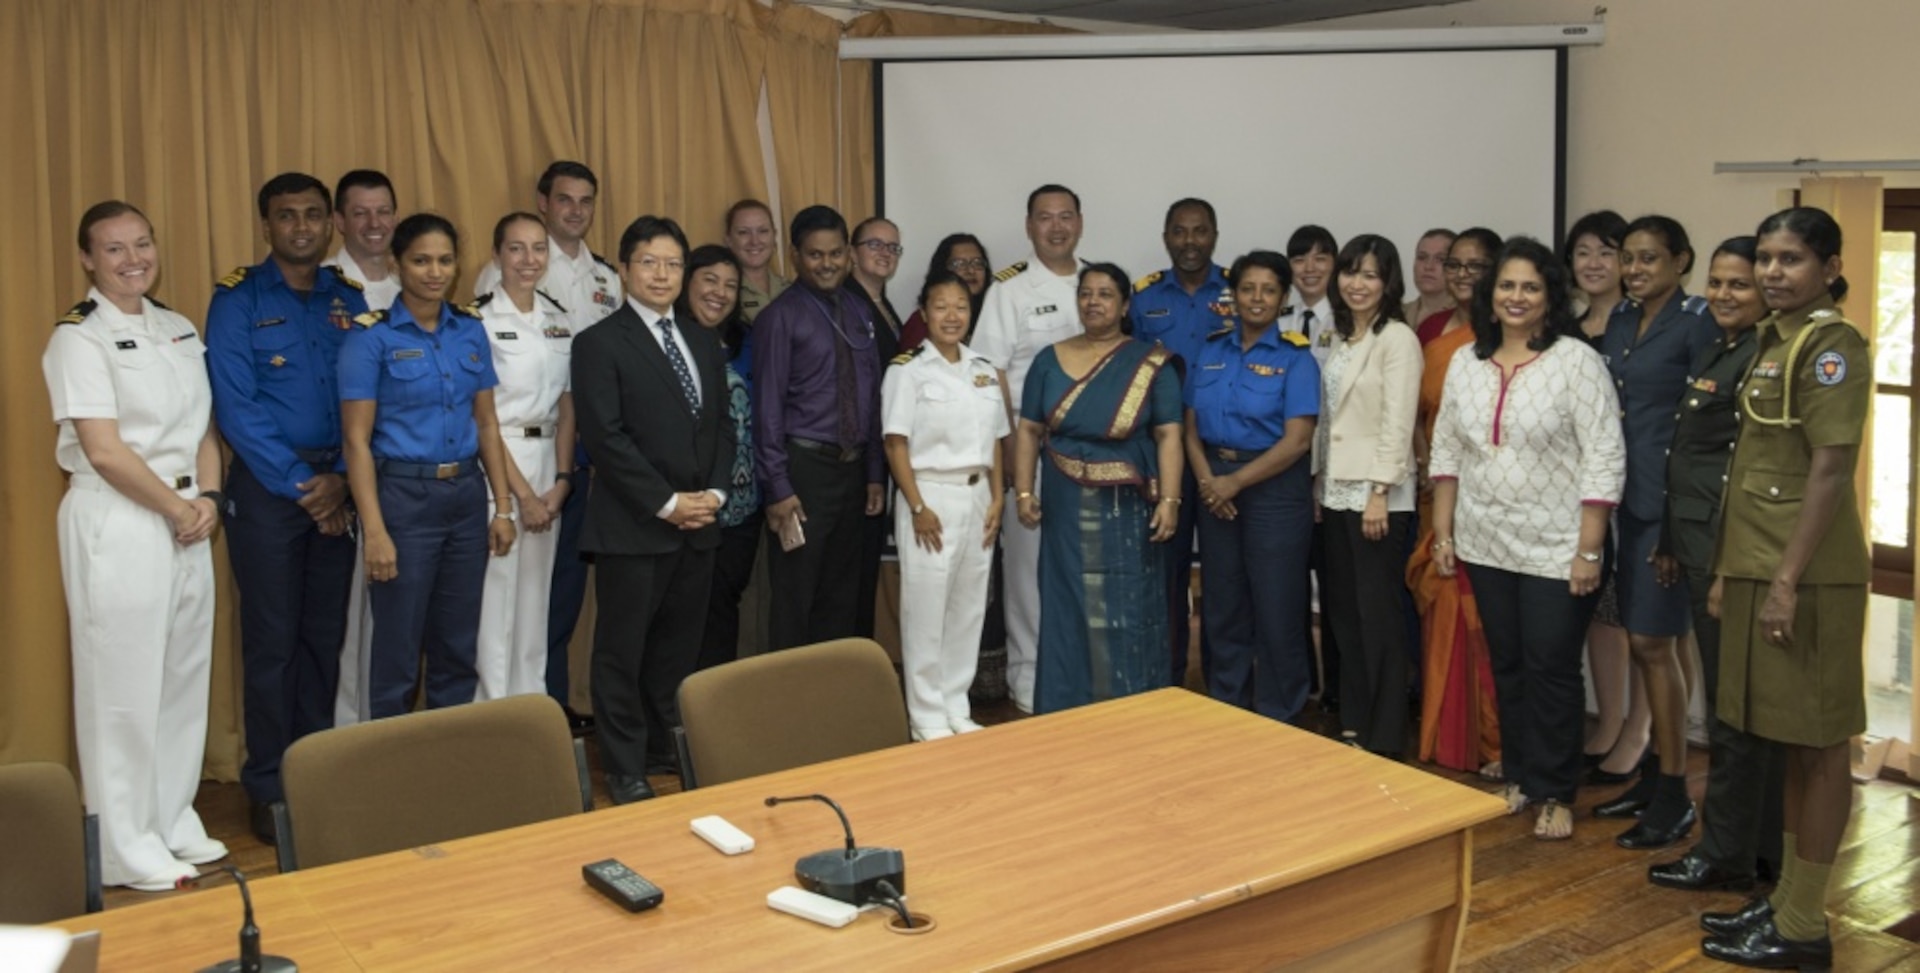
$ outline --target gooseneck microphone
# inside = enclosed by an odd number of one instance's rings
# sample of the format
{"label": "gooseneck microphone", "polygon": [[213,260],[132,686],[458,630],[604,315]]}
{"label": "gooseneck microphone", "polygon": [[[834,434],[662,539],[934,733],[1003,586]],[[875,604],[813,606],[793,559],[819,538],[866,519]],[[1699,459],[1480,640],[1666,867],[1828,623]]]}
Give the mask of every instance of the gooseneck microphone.
{"label": "gooseneck microphone", "polygon": [[799,801],[817,801],[831,807],[839,818],[845,835],[845,848],[818,852],[801,858],[795,864],[795,876],[801,887],[809,891],[858,906],[886,902],[905,894],[904,855],[898,849],[857,846],[846,813],[836,802],[821,793],[788,797],[767,797],[764,802],[770,807],[783,803]]}
{"label": "gooseneck microphone", "polygon": [[[219,869],[231,877],[239,889],[243,903],[243,924],[239,933],[239,954],[237,959],[227,960],[205,969],[201,973],[297,973],[297,965],[288,958],[262,954],[261,932],[255,921],[248,882],[243,872],[231,865],[219,865]],[[206,874],[187,880],[194,883]]]}

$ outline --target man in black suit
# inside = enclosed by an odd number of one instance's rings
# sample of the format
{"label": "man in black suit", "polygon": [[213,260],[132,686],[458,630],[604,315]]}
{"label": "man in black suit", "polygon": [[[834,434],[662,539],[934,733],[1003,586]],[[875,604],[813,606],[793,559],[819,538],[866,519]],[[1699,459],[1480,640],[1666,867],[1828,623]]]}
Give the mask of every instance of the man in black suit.
{"label": "man in black suit", "polygon": [[673,321],[673,305],[682,287],[687,244],[683,231],[670,219],[642,216],[625,229],[617,254],[627,298],[624,306],[574,339],[571,390],[580,434],[596,465],[579,547],[594,558],[599,612],[592,653],[592,693],[605,776],[614,803],[623,804],[655,796],[646,778],[649,752],[667,754],[666,729],[678,724],[676,689],[695,666],[706,612],[714,553],[722,538],[714,520],[729,484],[734,438],[728,412],[723,352],[710,330]]}

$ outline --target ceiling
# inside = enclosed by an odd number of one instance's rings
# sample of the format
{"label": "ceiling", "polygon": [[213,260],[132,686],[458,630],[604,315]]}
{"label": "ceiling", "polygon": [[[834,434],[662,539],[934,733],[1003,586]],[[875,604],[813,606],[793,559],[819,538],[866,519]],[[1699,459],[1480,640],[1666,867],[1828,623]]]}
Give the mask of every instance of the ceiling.
{"label": "ceiling", "polygon": [[1243,30],[1269,28],[1353,15],[1426,6],[1440,6],[1461,0],[916,0],[917,7],[942,7],[1044,18],[1066,18],[1165,28],[1213,30]]}

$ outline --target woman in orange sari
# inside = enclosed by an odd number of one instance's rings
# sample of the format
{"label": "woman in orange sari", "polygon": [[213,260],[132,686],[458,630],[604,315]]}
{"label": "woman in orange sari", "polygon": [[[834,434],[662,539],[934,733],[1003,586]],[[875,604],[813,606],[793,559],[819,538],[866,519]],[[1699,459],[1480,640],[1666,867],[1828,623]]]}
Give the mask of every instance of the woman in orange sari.
{"label": "woman in orange sari", "polygon": [[1499,731],[1489,655],[1466,572],[1443,578],[1432,563],[1431,486],[1428,476],[1429,447],[1448,367],[1458,349],[1474,343],[1470,315],[1475,285],[1488,271],[1503,242],[1493,231],[1477,226],[1461,233],[1451,245],[1444,265],[1447,285],[1456,307],[1432,315],[1418,327],[1424,358],[1416,427],[1416,455],[1421,475],[1416,514],[1422,531],[1407,567],[1406,580],[1422,622],[1424,672],[1419,758],[1458,770],[1476,770],[1487,779],[1502,780]]}

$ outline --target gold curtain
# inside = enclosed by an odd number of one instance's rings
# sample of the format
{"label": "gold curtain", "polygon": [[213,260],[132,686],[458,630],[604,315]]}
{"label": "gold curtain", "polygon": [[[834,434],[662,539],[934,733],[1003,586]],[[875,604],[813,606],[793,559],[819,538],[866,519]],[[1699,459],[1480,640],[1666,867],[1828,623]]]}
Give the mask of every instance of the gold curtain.
{"label": "gold curtain", "polygon": [[[603,183],[592,245],[608,255],[627,221],[643,212],[669,214],[702,228],[733,199],[767,192],[754,116],[767,46],[751,0],[6,0],[0,10],[0,124],[18,147],[0,155],[0,179],[22,205],[0,231],[0,264],[11,274],[0,296],[0,458],[0,763],[31,759],[71,762],[71,682],[53,521],[64,483],[51,457],[55,432],[38,363],[54,318],[86,291],[73,234],[84,208],[106,198],[124,198],[143,208],[154,222],[163,266],[155,296],[199,322],[217,276],[264,255],[253,200],[257,187],[276,172],[301,169],[329,182],[350,167],[378,167],[395,179],[402,213],[432,208],[463,229],[462,266],[471,274],[486,260],[492,222],[510,209],[531,209],[537,173],[553,158],[575,158],[595,168]],[[236,598],[219,548],[220,589],[207,772],[218,779],[235,779],[239,761]]]}

